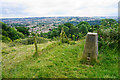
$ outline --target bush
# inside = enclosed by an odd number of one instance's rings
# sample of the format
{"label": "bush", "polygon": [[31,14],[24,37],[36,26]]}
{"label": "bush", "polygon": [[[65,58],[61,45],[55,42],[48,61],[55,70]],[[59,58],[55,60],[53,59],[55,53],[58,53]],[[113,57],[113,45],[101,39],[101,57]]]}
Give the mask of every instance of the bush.
{"label": "bush", "polygon": [[79,32],[80,32],[85,35],[88,33],[88,29],[86,25],[82,24],[81,26],[80,24]]}
{"label": "bush", "polygon": [[69,41],[65,33],[63,27],[60,34],[60,42],[63,43],[69,43]]}
{"label": "bush", "polygon": [[25,39],[18,39],[14,41],[14,43],[19,44],[23,44],[27,45],[28,43],[29,42]]}
{"label": "bush", "polygon": [[[0,22],[0,23],[2,26],[1,28],[0,26],[0,30],[1,31],[2,31],[3,39],[4,40],[5,40],[9,41],[9,37],[11,40],[21,39],[19,38],[25,38],[24,34],[18,31],[13,27],[12,28],[10,27],[6,24],[2,22]],[[0,32],[0,35],[2,33]],[[25,30],[24,32],[26,32]],[[4,38],[4,36],[5,36],[5,37]]]}
{"label": "bush", "polygon": [[118,39],[118,32],[116,28],[110,28],[106,29],[100,29],[98,35],[98,42],[100,49],[102,46],[107,47],[112,47],[117,44],[118,40],[117,37]]}
{"label": "bush", "polygon": [[[34,42],[34,37],[28,37],[30,38],[21,39],[13,40],[15,41],[11,44],[22,44],[27,45],[35,43]],[[40,37],[39,38],[38,36],[37,41],[38,44],[47,42],[48,40],[44,38]]]}
{"label": "bush", "polygon": [[28,42],[28,44],[33,44],[34,42],[34,37],[30,37],[26,39]]}
{"label": "bush", "polygon": [[75,40],[75,35],[72,35],[72,38],[75,42],[76,38]]}
{"label": "bush", "polygon": [[2,35],[6,36],[7,37],[8,37],[8,33],[6,31],[2,30]]}
{"label": "bush", "polygon": [[1,34],[2,38],[2,42],[12,42],[12,40],[8,37],[6,37],[2,35]]}
{"label": "bush", "polygon": [[25,35],[23,33],[19,32],[17,32],[18,36],[23,39],[24,37],[25,39]]}
{"label": "bush", "polygon": [[55,37],[53,37],[53,41],[57,41],[57,38]]}
{"label": "bush", "polygon": [[16,27],[17,31],[21,32],[22,33],[27,36],[29,36],[29,34],[30,34],[28,30],[30,30],[26,27]]}
{"label": "bush", "polygon": [[37,37],[37,43],[40,43],[38,44],[48,42],[48,39],[43,38],[41,37]]}
{"label": "bush", "polygon": [[84,34],[79,33],[78,35],[79,39],[82,39],[83,35]]}

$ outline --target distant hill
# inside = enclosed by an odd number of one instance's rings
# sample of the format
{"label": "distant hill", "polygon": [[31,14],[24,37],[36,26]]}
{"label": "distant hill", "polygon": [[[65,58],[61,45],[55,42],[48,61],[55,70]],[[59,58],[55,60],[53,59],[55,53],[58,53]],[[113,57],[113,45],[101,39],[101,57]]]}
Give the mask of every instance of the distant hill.
{"label": "distant hill", "polygon": [[[13,24],[17,24],[20,25],[21,23],[22,26],[33,25],[33,24],[36,25],[42,23],[46,24],[44,23],[49,24],[63,24],[68,22],[73,24],[76,25],[80,22],[83,21],[87,21],[90,25],[99,24],[100,24],[100,20],[103,19],[113,19],[117,20],[119,18],[116,16],[102,16],[98,17],[100,16],[90,17],[77,17],[70,16],[66,17],[32,17],[18,18],[2,18],[1,21],[9,25]],[[74,18],[74,22],[73,20]]]}

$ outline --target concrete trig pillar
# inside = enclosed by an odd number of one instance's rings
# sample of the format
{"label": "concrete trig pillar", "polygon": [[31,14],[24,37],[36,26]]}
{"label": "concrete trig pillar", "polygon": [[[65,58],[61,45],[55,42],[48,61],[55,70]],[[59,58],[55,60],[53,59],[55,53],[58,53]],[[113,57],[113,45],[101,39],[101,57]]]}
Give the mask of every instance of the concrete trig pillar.
{"label": "concrete trig pillar", "polygon": [[88,33],[86,38],[86,42],[84,48],[84,50],[82,58],[86,60],[91,62],[92,61],[96,61],[97,60],[98,52],[98,37],[97,33]]}

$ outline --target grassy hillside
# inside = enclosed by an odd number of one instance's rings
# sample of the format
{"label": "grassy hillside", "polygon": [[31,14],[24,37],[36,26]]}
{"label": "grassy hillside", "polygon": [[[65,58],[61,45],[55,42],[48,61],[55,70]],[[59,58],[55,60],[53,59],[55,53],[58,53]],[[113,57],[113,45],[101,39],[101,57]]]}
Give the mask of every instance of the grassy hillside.
{"label": "grassy hillside", "polygon": [[80,60],[83,52],[85,41],[86,40],[79,40],[81,41],[76,41],[76,44],[72,45],[68,44],[61,44],[54,42],[49,42],[41,44],[38,44],[39,54],[41,54],[37,57],[32,57],[32,56],[34,53],[35,52],[34,45],[18,45],[13,47],[9,47],[9,45],[4,43],[2,43],[2,52],[3,56],[2,63],[3,64],[2,69],[2,74],[3,78],[41,78],[39,77],[48,78],[117,78],[118,76],[118,53],[115,48],[109,49],[109,48],[99,51],[98,60],[98,62],[94,65],[88,65],[80,63]]}

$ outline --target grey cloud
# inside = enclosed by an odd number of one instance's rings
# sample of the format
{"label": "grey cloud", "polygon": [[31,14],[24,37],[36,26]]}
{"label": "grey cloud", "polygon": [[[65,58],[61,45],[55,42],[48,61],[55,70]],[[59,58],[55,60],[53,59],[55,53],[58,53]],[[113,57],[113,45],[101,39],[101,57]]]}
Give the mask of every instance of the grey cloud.
{"label": "grey cloud", "polygon": [[13,16],[20,16],[29,15],[29,14],[25,12],[26,7],[24,5],[20,4],[8,3],[7,2],[5,3],[5,2],[1,4],[3,4],[2,7],[2,12],[1,12],[3,17],[6,16],[10,17]]}

